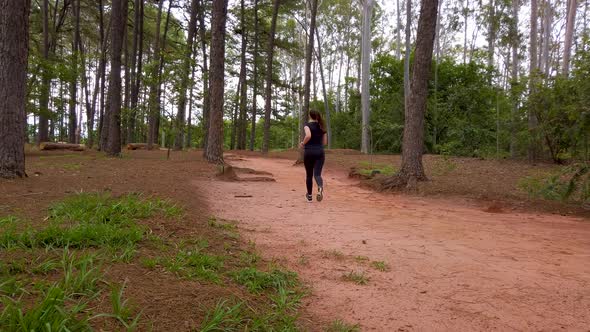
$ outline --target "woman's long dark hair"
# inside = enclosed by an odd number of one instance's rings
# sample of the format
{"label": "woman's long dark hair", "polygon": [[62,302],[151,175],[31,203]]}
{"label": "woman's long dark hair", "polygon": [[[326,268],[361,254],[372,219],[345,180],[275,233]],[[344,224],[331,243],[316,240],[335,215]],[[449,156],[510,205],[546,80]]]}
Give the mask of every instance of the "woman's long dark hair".
{"label": "woman's long dark hair", "polygon": [[317,121],[319,125],[321,130],[325,133],[326,132],[325,127],[325,123],[323,118],[320,113],[316,110],[310,110],[309,113],[310,118],[313,120]]}

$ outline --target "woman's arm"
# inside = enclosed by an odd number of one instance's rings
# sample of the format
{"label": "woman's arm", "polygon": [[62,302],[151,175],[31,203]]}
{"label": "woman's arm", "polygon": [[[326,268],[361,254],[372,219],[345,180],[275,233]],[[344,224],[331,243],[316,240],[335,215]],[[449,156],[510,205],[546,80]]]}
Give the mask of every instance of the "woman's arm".
{"label": "woman's arm", "polygon": [[324,133],[323,138],[323,145],[328,145],[328,137],[327,133]]}
{"label": "woman's arm", "polygon": [[307,144],[307,143],[311,138],[311,132],[308,126],[304,126],[305,136],[303,140],[300,144],[300,148],[301,148]]}

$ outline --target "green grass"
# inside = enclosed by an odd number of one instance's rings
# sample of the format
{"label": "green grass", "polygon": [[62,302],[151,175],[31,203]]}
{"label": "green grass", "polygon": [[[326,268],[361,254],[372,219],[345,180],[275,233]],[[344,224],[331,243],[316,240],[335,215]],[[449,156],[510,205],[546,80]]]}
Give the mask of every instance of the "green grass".
{"label": "green grass", "polygon": [[391,165],[387,164],[377,163],[373,163],[364,161],[359,163],[358,172],[365,176],[371,177],[376,173],[387,176],[393,175],[397,172],[397,168]]}
{"label": "green grass", "polygon": [[214,308],[208,312],[203,322],[199,331],[202,332],[223,332],[240,331],[240,328],[244,319],[242,315],[242,303],[230,305],[227,300],[219,301]]}
{"label": "green grass", "polygon": [[432,174],[436,176],[440,176],[447,175],[453,172],[457,167],[457,163],[450,158],[449,156],[443,155],[442,158],[438,159],[435,160],[432,166],[432,171],[431,169]]}
{"label": "green grass", "polygon": [[77,170],[81,169],[82,165],[83,164],[77,163],[67,163],[62,165],[63,169],[68,170]]}
{"label": "green grass", "polygon": [[208,221],[208,225],[212,227],[224,230],[236,230],[238,226],[234,223],[228,222],[224,222],[224,220],[217,219],[216,217],[210,217]]}
{"label": "green grass", "polygon": [[41,229],[33,229],[29,226],[22,227],[13,219],[0,223],[0,248],[8,249],[13,248],[33,248],[37,247],[56,248],[62,248],[66,247],[75,248],[104,247],[114,249],[122,249],[124,253],[120,260],[129,259],[136,243],[142,240],[146,232],[145,227],[137,224],[138,220],[158,215],[168,218],[177,217],[183,212],[180,208],[166,201],[155,199],[145,199],[141,195],[131,194],[116,198],[106,194],[92,194],[82,193],[70,197],[59,203],[55,204],[51,207],[47,226]]}
{"label": "green grass", "polygon": [[390,271],[390,265],[383,261],[373,261],[372,263],[371,261],[371,266],[377,270],[384,272]]}
{"label": "green grass", "polygon": [[295,273],[278,269],[273,269],[269,272],[261,271],[253,267],[247,267],[232,273],[233,278],[237,283],[245,286],[252,293],[259,293],[268,289],[277,290],[281,287],[294,287],[297,283],[297,276]]}
{"label": "green grass", "polygon": [[345,322],[341,320],[334,320],[325,330],[325,332],[360,332],[360,328],[359,324],[356,324],[352,325]]}
{"label": "green grass", "polygon": [[1,301],[4,307],[3,311],[0,314],[0,325],[6,331],[20,331],[24,332],[33,331],[82,331],[90,329],[88,318],[84,313],[87,304],[86,301],[79,301],[76,303],[72,303],[70,296],[58,283],[49,288],[33,306],[25,309],[25,305],[20,298],[15,299],[8,297],[2,297]]}
{"label": "green grass", "polygon": [[140,316],[141,318],[141,313],[134,316],[135,309],[133,305],[130,304],[129,299],[123,299],[123,292],[126,284],[121,285],[119,284],[112,284],[111,287],[111,295],[110,297],[112,309],[112,314],[102,315],[103,316],[110,317],[115,319],[128,331],[135,331],[139,322]]}
{"label": "green grass", "polygon": [[367,285],[369,281],[369,279],[366,275],[364,271],[356,272],[357,271],[352,271],[348,273],[345,273],[342,277],[343,280],[355,283],[359,285]]}
{"label": "green grass", "polygon": [[322,256],[324,258],[331,258],[337,260],[343,260],[345,257],[344,253],[334,249],[335,250],[327,250],[323,251]]}
{"label": "green grass", "polygon": [[371,260],[366,256],[362,256],[358,255],[360,256],[355,256],[355,260],[360,263],[365,262]]}
{"label": "green grass", "polygon": [[240,263],[246,266],[250,266],[254,265],[258,262],[259,262],[261,258],[257,253],[245,251],[240,253],[239,257]]}
{"label": "green grass", "polygon": [[207,254],[197,250],[190,251],[186,250],[182,250],[173,257],[161,258],[158,261],[165,269],[181,277],[192,279],[198,279],[218,283],[221,281],[220,272],[224,265],[225,258],[221,256]]}

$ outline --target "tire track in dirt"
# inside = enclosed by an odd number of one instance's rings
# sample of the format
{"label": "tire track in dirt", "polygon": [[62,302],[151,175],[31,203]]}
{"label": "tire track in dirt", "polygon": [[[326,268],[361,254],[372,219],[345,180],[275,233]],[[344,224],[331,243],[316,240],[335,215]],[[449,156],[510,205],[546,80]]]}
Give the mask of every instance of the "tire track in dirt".
{"label": "tire track in dirt", "polygon": [[[343,172],[328,169],[324,174],[326,197],[323,202],[310,204],[304,201],[304,168],[292,166],[292,161],[260,158],[241,158],[230,162],[235,166],[270,172],[277,182],[226,182],[220,181],[194,182],[206,191],[211,209],[216,216],[239,221],[246,237],[253,240],[264,256],[277,258],[299,273],[312,290],[305,304],[315,330],[336,319],[360,324],[363,330],[388,331],[411,331],[554,330],[587,331],[590,323],[590,223],[580,218],[520,213],[487,213],[459,200],[455,201],[379,194],[361,188]],[[366,286],[343,280],[342,276],[352,271],[362,273],[369,279]],[[369,261],[385,261],[391,270],[383,272],[373,268]]]}

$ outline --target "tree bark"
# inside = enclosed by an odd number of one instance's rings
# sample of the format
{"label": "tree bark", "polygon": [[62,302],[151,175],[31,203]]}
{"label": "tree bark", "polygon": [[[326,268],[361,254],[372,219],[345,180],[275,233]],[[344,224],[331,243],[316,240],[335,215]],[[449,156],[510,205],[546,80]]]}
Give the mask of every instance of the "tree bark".
{"label": "tree bark", "polygon": [[237,132],[237,149],[242,150],[246,149],[246,136],[247,118],[246,114],[247,102],[246,63],[246,57],[247,43],[246,34],[245,15],[244,0],[241,0],[240,10],[241,22],[241,54],[240,77],[239,79],[241,83],[240,87],[239,116]]}
{"label": "tree bark", "polygon": [[[194,88],[194,84],[190,84],[189,93],[189,108],[187,124],[187,131],[185,147],[190,149],[192,146],[192,122],[193,98],[194,94],[193,92]],[[191,75],[190,82],[194,82],[195,73],[195,69],[196,67],[194,61],[191,66]]]}
{"label": "tree bark", "polygon": [[405,38],[405,48],[404,71],[404,108],[406,113],[408,112],[409,98],[411,89],[410,82],[410,63],[411,49],[410,51],[411,43],[411,0],[407,0],[406,5],[406,15]]}
{"label": "tree bark", "polygon": [[397,16],[397,20],[396,39],[396,59],[401,60],[401,27],[402,29],[401,17],[400,0],[396,0],[396,4],[397,8],[396,12]]}
{"label": "tree bark", "polygon": [[[166,82],[164,82],[162,77],[165,60],[165,53],[170,20],[171,14],[171,9],[173,5],[173,0],[169,0],[169,4],[168,6],[164,28],[164,32],[162,36],[160,49],[158,69],[157,72],[157,96],[158,114],[155,118],[154,125],[154,129],[156,140],[157,142],[157,137],[160,131],[160,121],[163,116],[162,101],[162,84],[164,84],[164,89],[165,91]],[[163,140],[166,137],[163,131],[162,136]],[[162,146],[165,147],[165,142],[162,140]]]}
{"label": "tree bark", "polygon": [[327,94],[325,81],[322,60],[322,46],[319,34],[316,28],[317,48],[317,55],[318,59],[323,96],[326,119],[326,126],[328,141],[328,149],[332,148],[331,147],[332,136],[331,125],[331,121],[329,103]]}
{"label": "tree bark", "polygon": [[373,0],[363,0],[363,21],[361,53],[362,58],[361,62],[362,80],[361,89],[362,125],[361,152],[366,154],[371,152],[370,131],[370,67],[371,45],[371,20],[373,8]]}
{"label": "tree bark", "polygon": [[159,72],[160,48],[160,32],[162,12],[164,0],[159,0],[157,17],[156,22],[156,28],[154,44],[154,52],[152,61],[151,80],[149,98],[149,103],[148,110],[149,108],[148,123],[148,135],[147,139],[148,149],[151,149],[153,144],[157,143],[158,137],[157,138],[158,133],[156,130],[156,122],[159,117],[160,108],[159,97]]}
{"label": "tree bark", "polygon": [[416,187],[417,181],[423,181],[427,179],[423,169],[422,159],[424,143],[424,125],[428,87],[428,81],[431,74],[431,67],[437,16],[438,0],[422,0],[418,28],[411,83],[411,91],[405,119],[402,154],[402,165],[398,174],[382,182],[383,189],[390,189],[406,186],[410,188]]}
{"label": "tree bark", "polygon": [[544,35],[543,40],[542,57],[541,55],[540,69],[542,70],[545,77],[549,77],[550,67],[549,54],[550,50],[551,38],[551,27],[553,12],[550,1],[546,0],[544,1],[543,16],[543,33]]}
{"label": "tree bark", "polygon": [[101,60],[103,67],[101,74],[100,100],[99,119],[99,150],[106,150],[109,128],[109,123],[110,119],[109,112],[110,107],[106,107],[110,99],[105,93],[106,87],[106,74],[107,50],[106,43],[107,35],[110,34],[110,23],[108,26],[108,30],[106,36],[104,30],[104,11],[103,0],[99,0],[99,6],[100,24],[99,29],[101,42],[105,47],[101,56]]}
{"label": "tree bark", "polygon": [[250,151],[253,151],[255,142],[256,134],[257,101],[256,103],[257,93],[257,78],[258,80],[257,71],[258,43],[258,0],[254,0],[254,40],[253,63],[253,82],[252,111],[251,122],[250,145]]}
{"label": "tree bark", "polygon": [[[488,56],[487,60],[488,70],[492,69],[494,65],[494,57],[495,45],[497,25],[496,18],[496,4],[494,0],[490,0],[489,7],[489,11],[488,42]],[[490,78],[491,81],[491,75]]]}
{"label": "tree bark", "polygon": [[49,119],[50,115],[49,103],[51,79],[51,75],[49,67],[49,53],[50,49],[49,38],[49,0],[43,0],[43,56],[44,66],[42,72],[42,80],[39,98],[39,124],[37,141],[37,145],[41,143],[49,140]]}
{"label": "tree bark", "polygon": [[143,51],[143,39],[144,17],[144,0],[135,0],[135,8],[134,31],[132,63],[131,72],[132,70],[130,106],[127,130],[127,142],[134,142],[136,139],[136,133],[137,111],[141,82],[142,73]]}
{"label": "tree bark", "polygon": [[0,5],[0,142],[0,178],[13,178],[26,176],[25,169],[25,157],[24,146],[25,142],[27,74],[28,56],[30,0],[1,0]]}
{"label": "tree bark", "polygon": [[274,44],[275,35],[277,18],[280,4],[280,0],[274,0],[273,5],[273,9],[270,30],[268,35],[267,56],[266,82],[265,93],[265,115],[263,139],[262,152],[264,154],[268,154],[269,149],[270,131],[270,125],[272,106],[272,84],[273,66]]}
{"label": "tree bark", "polygon": [[563,67],[562,73],[566,78],[569,74],[569,71],[571,54],[571,50],[575,28],[575,22],[577,6],[577,0],[568,0],[567,13],[566,30],[564,40],[564,46]]}
{"label": "tree bark", "polygon": [[219,0],[213,2],[211,28],[211,48],[210,52],[211,56],[210,85],[210,92],[209,96],[210,100],[209,129],[207,143],[207,148],[205,154],[206,159],[211,163],[224,164],[223,155],[223,127],[224,83],[225,43],[227,9],[227,0]]}
{"label": "tree bark", "polygon": [[199,9],[198,11],[199,27],[199,34],[201,42],[201,49],[203,57],[202,75],[203,83],[203,129],[204,133],[203,138],[203,154],[205,157],[206,153],[209,127],[210,109],[209,86],[209,75],[207,51],[207,47],[205,23],[205,9],[203,4],[201,0],[197,0]]}
{"label": "tree bark", "polygon": [[516,135],[517,112],[518,112],[519,97],[517,93],[519,60],[518,57],[519,42],[518,25],[519,0],[512,0],[512,18],[513,20],[510,29],[512,55],[511,72],[511,92],[512,102],[510,128],[510,150],[511,158],[516,158],[516,144],[517,140]]}
{"label": "tree bark", "polygon": [[308,36],[308,41],[306,50],[304,70],[304,95],[303,106],[302,123],[306,122],[309,116],[310,101],[311,87],[311,76],[312,54],[314,47],[314,40],[316,25],[316,19],[318,3],[318,0],[311,0],[311,14],[309,31]]}
{"label": "tree bark", "polygon": [[77,94],[78,66],[78,49],[80,34],[80,0],[74,0],[72,3],[72,18],[74,22],[74,27],[72,43],[72,51],[70,63],[71,79],[69,83],[69,105],[68,128],[68,143],[76,143],[76,138],[77,118],[76,114]]}
{"label": "tree bark", "polygon": [[[530,46],[529,50],[530,54],[529,73],[530,78],[529,81],[529,86],[530,94],[534,94],[536,81],[537,69],[537,40],[538,36],[537,29],[537,21],[538,13],[537,0],[531,0],[531,9],[530,32]],[[538,150],[537,143],[537,119],[531,107],[529,107],[528,114],[529,145],[528,148],[528,159],[530,163],[535,163],[538,157],[537,154]]]}
{"label": "tree bark", "polygon": [[108,130],[109,134],[105,152],[110,156],[119,156],[121,152],[121,108],[122,104],[121,87],[121,67],[122,63],[121,58],[126,21],[127,5],[127,0],[113,0],[111,12],[111,68],[109,84],[109,102],[110,109],[109,113],[110,117]]}
{"label": "tree bark", "polygon": [[186,96],[189,83],[189,77],[191,69],[191,56],[193,52],[193,47],[194,37],[197,26],[197,10],[198,12],[197,0],[192,0],[191,3],[190,15],[185,53],[185,57],[183,60],[183,65],[181,73],[181,80],[179,92],[178,111],[176,117],[176,136],[174,148],[176,150],[182,150],[184,141],[185,123],[184,121],[186,113]]}

